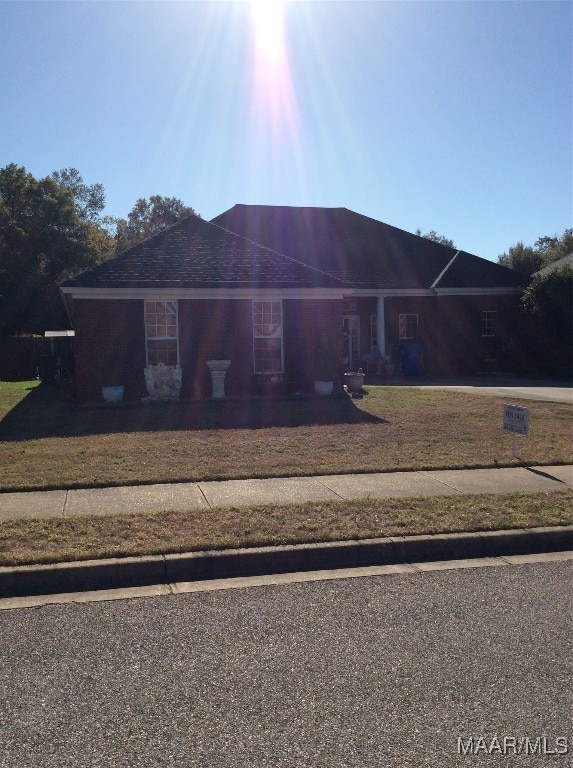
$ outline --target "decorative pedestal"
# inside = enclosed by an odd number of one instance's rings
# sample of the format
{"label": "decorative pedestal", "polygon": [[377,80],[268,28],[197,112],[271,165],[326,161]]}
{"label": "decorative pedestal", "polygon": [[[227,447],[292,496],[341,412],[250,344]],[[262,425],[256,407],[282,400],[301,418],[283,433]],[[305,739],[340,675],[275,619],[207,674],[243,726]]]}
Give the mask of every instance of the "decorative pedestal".
{"label": "decorative pedestal", "polygon": [[212,397],[215,399],[223,399],[225,396],[225,392],[224,387],[226,372],[232,362],[229,360],[208,360],[207,363],[211,373],[212,387]]}
{"label": "decorative pedestal", "polygon": [[151,398],[160,400],[175,399],[179,397],[182,381],[182,369],[178,366],[167,366],[160,363],[157,365],[151,365],[144,369],[145,378],[147,390]]}

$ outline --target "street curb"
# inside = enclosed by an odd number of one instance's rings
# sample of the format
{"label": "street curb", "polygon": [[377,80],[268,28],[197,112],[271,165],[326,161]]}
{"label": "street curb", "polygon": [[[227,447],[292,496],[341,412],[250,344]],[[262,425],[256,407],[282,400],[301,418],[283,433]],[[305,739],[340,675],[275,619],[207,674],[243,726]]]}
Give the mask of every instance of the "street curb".
{"label": "street curb", "polygon": [[15,567],[0,567],[0,598],[89,591],[191,581],[370,566],[413,562],[506,556],[570,550],[573,546],[573,525],[558,527],[508,530],[503,531],[412,536],[337,542],[215,551],[206,551],[132,558],[123,558]]}

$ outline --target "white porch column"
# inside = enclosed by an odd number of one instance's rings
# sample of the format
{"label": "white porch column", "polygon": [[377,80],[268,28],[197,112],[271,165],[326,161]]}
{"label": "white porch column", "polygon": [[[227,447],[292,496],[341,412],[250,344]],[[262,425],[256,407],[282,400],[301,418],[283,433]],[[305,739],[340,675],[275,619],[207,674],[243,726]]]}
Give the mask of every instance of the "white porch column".
{"label": "white porch column", "polygon": [[384,297],[378,297],[377,302],[377,339],[378,349],[383,359],[386,352],[385,327],[384,304]]}

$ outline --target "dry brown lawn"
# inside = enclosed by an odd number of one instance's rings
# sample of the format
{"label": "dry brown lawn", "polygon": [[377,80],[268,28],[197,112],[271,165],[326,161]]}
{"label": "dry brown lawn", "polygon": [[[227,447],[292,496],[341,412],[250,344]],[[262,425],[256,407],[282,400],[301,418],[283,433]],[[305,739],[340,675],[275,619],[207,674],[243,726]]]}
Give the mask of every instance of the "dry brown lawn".
{"label": "dry brown lawn", "polygon": [[33,383],[0,384],[0,490],[63,488],[218,479],[380,471],[573,463],[570,404],[522,401],[530,410],[530,436],[518,439],[518,459],[511,457],[511,435],[501,429],[502,400],[457,392],[395,387],[369,387],[362,401],[347,397],[300,400],[225,402],[195,402],[134,407],[79,409],[59,400],[56,392]]}
{"label": "dry brown lawn", "polygon": [[399,535],[430,534],[461,531],[480,531],[547,526],[567,525],[573,523],[573,495],[571,490],[549,493],[492,494],[398,499],[375,499],[204,510],[49,519],[22,519],[0,522],[0,566],[6,566],[231,548],[361,539]]}

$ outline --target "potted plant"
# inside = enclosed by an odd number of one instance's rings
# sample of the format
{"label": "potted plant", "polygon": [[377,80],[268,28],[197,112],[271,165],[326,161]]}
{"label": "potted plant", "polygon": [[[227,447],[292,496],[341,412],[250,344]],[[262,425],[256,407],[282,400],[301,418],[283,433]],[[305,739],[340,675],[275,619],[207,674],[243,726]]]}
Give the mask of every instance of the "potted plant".
{"label": "potted plant", "polygon": [[319,346],[316,353],[316,357],[313,362],[312,369],[312,374],[313,388],[315,393],[321,396],[331,396],[335,388],[335,384],[340,381],[340,374],[336,372],[338,361],[337,349],[333,349],[328,346]]}
{"label": "potted plant", "polygon": [[328,396],[332,394],[334,385],[334,379],[326,376],[318,379],[314,380],[314,390],[315,394],[322,396]]}
{"label": "potted plant", "polygon": [[108,386],[103,386],[101,390],[104,401],[109,405],[116,405],[120,403],[123,399],[124,395],[124,385],[112,385]]}
{"label": "potted plant", "polygon": [[364,382],[365,375],[360,367],[357,372],[344,372],[344,383],[347,387],[348,391],[353,392],[361,392]]}

